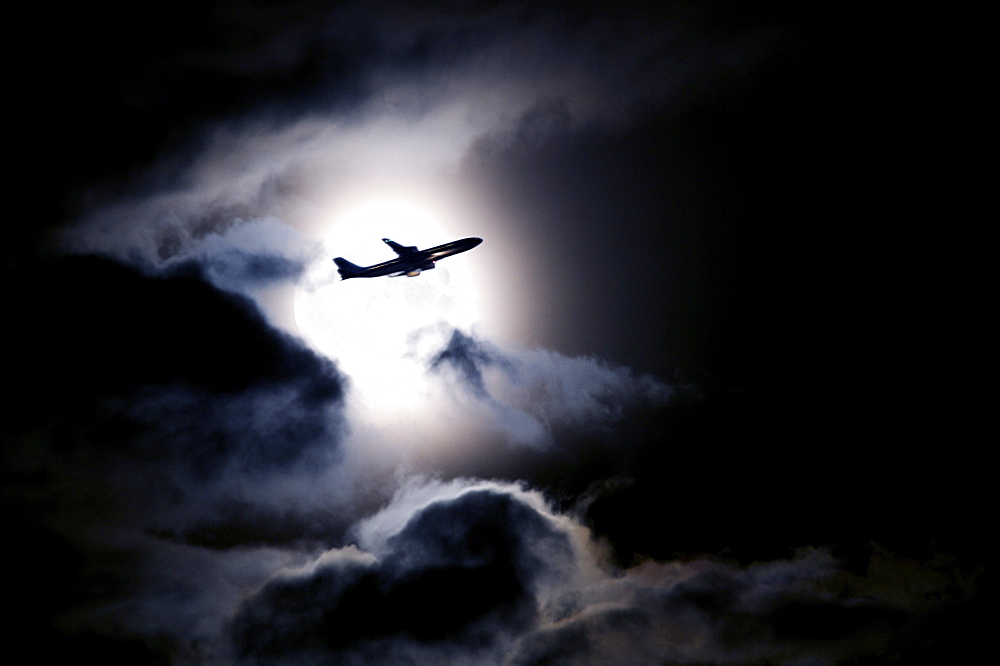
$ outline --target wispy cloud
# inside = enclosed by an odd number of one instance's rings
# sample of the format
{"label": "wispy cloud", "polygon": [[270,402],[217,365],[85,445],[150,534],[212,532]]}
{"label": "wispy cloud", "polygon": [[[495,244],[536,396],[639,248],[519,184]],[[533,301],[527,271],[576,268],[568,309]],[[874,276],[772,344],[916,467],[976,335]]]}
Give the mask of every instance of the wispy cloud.
{"label": "wispy cloud", "polygon": [[606,363],[594,358],[569,357],[547,350],[505,349],[455,330],[444,348],[430,360],[430,370],[452,387],[450,393],[455,401],[469,406],[483,422],[503,433],[508,441],[515,444],[542,447],[551,443],[554,432],[565,427],[576,431],[610,427],[620,422],[629,408],[661,404],[670,398],[672,388],[651,376],[638,374],[627,368]]}

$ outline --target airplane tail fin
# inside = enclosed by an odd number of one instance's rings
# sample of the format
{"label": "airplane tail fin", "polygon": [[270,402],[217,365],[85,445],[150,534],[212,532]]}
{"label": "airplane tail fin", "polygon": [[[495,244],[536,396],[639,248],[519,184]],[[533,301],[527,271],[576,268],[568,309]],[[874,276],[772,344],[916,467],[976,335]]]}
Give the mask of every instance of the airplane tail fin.
{"label": "airplane tail fin", "polygon": [[346,279],[360,275],[363,269],[341,257],[336,257],[334,261],[338,267],[338,273],[341,275],[342,279]]}

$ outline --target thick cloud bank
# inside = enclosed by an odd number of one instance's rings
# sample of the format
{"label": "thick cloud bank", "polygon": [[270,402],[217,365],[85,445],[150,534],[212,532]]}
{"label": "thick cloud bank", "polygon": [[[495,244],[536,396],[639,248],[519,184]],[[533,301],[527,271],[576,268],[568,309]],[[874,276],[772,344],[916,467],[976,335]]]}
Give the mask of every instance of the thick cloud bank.
{"label": "thick cloud bank", "polygon": [[[16,623],[22,640],[42,641],[47,656],[94,653],[133,661],[166,660],[176,663],[648,663],[839,663],[876,656],[909,659],[976,627],[981,569],[952,555],[920,560],[876,545],[859,555],[814,546],[779,524],[754,536],[733,521],[766,520],[767,503],[747,502],[739,510],[717,493],[704,495],[705,472],[686,481],[682,474],[708,466],[670,446],[692,441],[669,415],[693,398],[609,364],[547,352],[509,350],[457,331],[425,358],[424,378],[441,391],[432,407],[453,414],[448,423],[466,436],[446,455],[403,449],[370,450],[374,436],[404,433],[371,427],[345,407],[352,385],[331,363],[271,326],[248,299],[218,289],[191,263],[149,276],[104,259],[69,257],[16,277],[38,288],[9,294],[23,315],[11,340],[23,359],[5,428],[4,502],[17,532],[31,537],[19,554],[14,596],[25,608]],[[719,530],[737,541],[727,557],[697,555],[699,547],[722,552]]]}
{"label": "thick cloud bank", "polygon": [[576,558],[567,534],[549,517],[507,488],[482,483],[454,497],[442,497],[414,510],[400,531],[387,536],[377,556],[367,558],[350,550],[326,554],[306,573],[272,581],[243,605],[233,624],[234,640],[244,658],[300,657],[303,662],[348,657],[362,662],[428,660],[439,650],[445,658],[451,651],[469,660],[537,623],[537,602],[544,590],[567,578]]}
{"label": "thick cloud bank", "polygon": [[11,328],[11,346],[22,357],[11,378],[20,389],[13,396],[12,418],[4,425],[16,433],[43,433],[57,451],[122,454],[138,464],[144,457],[201,479],[217,479],[233,466],[248,474],[290,469],[314,457],[335,455],[342,422],[338,414],[346,383],[333,364],[267,324],[250,300],[218,291],[204,281],[197,266],[179,267],[173,275],[148,277],[110,261],[93,258],[69,258],[44,263],[36,271],[10,275],[8,302],[16,303],[20,318]]}
{"label": "thick cloud bank", "polygon": [[541,496],[516,485],[459,480],[451,483],[412,482],[381,512],[359,524],[360,545],[328,551],[306,566],[282,572],[245,600],[229,628],[240,662],[255,663],[531,663],[842,663],[887,651],[895,634],[918,627],[912,610],[948,585],[947,579],[913,567],[908,582],[915,589],[902,594],[870,578],[841,572],[835,559],[823,550],[805,549],[792,558],[742,567],[712,559],[667,563],[647,562],[623,571],[608,566],[588,530],[572,519],[552,511]]}
{"label": "thick cloud bank", "polygon": [[[406,479],[415,471],[435,471],[435,457],[421,457],[421,430],[374,430],[344,407],[352,383],[328,360],[268,323],[251,300],[213,286],[208,265],[192,260],[142,272],[101,257],[58,258],[11,275],[7,285],[33,284],[32,292],[12,289],[7,295],[22,315],[9,340],[23,358],[11,379],[22,389],[10,399],[12,417],[5,422],[5,491],[20,527],[75,554],[66,585],[51,602],[25,617],[28,624],[73,627],[66,639],[52,643],[52,654],[81,649],[86,635],[100,637],[93,649],[150,649],[182,660],[236,654],[238,661],[257,655],[297,659],[315,650],[377,656],[380,650],[410,652],[409,637],[432,643],[449,636],[473,652],[495,653],[500,635],[516,635],[534,625],[542,587],[566,580],[579,554],[566,535],[568,521],[549,512],[540,495],[498,484],[424,484]],[[661,403],[670,396],[664,384],[591,359],[575,359],[544,351],[509,351],[454,330],[443,347],[426,353],[424,378],[433,389],[422,408],[450,414],[451,447],[464,453],[449,463],[455,471],[475,472],[523,447],[558,456],[573,448],[572,432],[612,432],[630,409]],[[343,591],[321,591],[320,603],[290,582],[271,582],[231,620],[241,597],[283,568],[309,566],[309,559],[330,546],[350,555],[355,536],[365,550],[346,573],[327,572]],[[374,433],[413,445],[373,455]],[[87,594],[81,604],[76,592],[100,580],[118,590],[109,596]],[[26,570],[40,575],[55,552],[25,562]],[[421,610],[428,597],[452,600],[427,617]],[[285,599],[281,616],[270,622],[268,599]],[[307,607],[325,609],[314,622],[297,614]],[[404,489],[390,506],[371,517],[401,483]],[[352,628],[327,637],[325,627],[344,621]],[[407,504],[421,497],[423,508]]]}

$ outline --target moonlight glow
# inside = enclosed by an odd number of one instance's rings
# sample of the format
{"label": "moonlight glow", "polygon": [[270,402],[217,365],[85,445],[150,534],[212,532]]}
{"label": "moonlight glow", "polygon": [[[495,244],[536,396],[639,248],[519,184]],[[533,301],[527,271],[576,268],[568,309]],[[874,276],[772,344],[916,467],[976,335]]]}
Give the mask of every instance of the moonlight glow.
{"label": "moonlight glow", "polygon": [[426,367],[428,350],[440,349],[451,328],[469,329],[480,320],[479,295],[468,258],[450,258],[416,277],[358,279],[342,282],[332,260],[339,255],[359,265],[378,263],[396,256],[381,240],[384,236],[403,244],[426,248],[458,238],[431,215],[412,205],[394,202],[377,202],[356,207],[339,218],[333,225],[321,250],[295,293],[295,320],[301,334],[315,349],[334,360],[351,379],[353,398],[370,407],[403,407],[412,405],[423,389],[420,378]]}

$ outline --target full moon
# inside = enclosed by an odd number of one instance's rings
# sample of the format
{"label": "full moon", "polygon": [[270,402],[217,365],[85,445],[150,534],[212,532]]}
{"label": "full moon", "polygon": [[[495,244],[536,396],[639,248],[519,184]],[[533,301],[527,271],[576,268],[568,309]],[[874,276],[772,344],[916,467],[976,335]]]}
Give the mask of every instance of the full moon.
{"label": "full moon", "polygon": [[453,328],[468,330],[478,323],[481,313],[475,277],[465,256],[443,259],[434,268],[414,277],[341,279],[332,258],[341,256],[361,266],[380,263],[396,256],[380,239],[389,238],[402,244],[425,248],[458,239],[431,214],[414,206],[401,203],[379,202],[359,206],[345,213],[332,224],[317,258],[308,268],[294,295],[295,322],[303,338],[317,351],[334,360],[350,380],[352,398],[371,408],[411,407],[424,389],[424,378],[431,355],[443,348]]}

